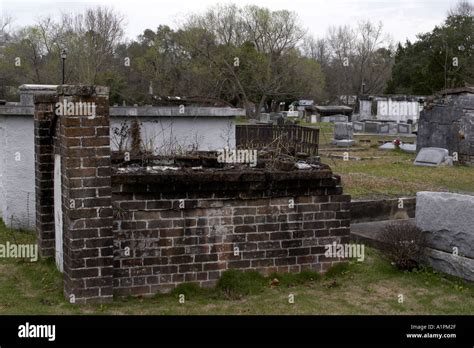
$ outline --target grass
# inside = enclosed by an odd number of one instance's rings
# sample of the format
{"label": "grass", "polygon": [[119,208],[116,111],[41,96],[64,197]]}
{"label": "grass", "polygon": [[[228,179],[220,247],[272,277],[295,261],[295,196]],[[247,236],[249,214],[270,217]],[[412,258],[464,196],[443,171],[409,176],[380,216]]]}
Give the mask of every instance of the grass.
{"label": "grass", "polygon": [[[341,175],[344,191],[356,199],[371,198],[383,198],[415,195],[419,191],[442,191],[463,193],[474,192],[474,168],[457,165],[450,167],[422,167],[412,165],[416,155],[393,150],[391,151],[379,150],[377,145],[360,144],[356,143],[353,148],[337,149],[330,145],[333,134],[333,124],[320,123],[314,125],[320,128],[320,154],[323,162],[329,164],[334,172]],[[330,157],[331,154],[341,155],[345,150],[349,156],[362,158],[358,161],[352,160],[346,161]]]}
{"label": "grass", "polygon": [[[429,270],[403,272],[396,269],[377,250],[366,248],[365,262],[351,262],[332,268],[324,277],[309,271],[298,274],[273,274],[265,278],[252,272],[246,273],[234,271],[228,272],[215,289],[201,289],[192,284],[184,284],[168,295],[159,294],[151,298],[116,298],[113,303],[105,305],[72,305],[65,300],[62,293],[62,277],[51,260],[42,260],[32,263],[14,259],[0,259],[0,314],[149,314],[168,315],[204,314],[407,314],[474,314],[474,286],[456,278],[439,274]],[[0,225],[0,243],[11,242],[14,235],[17,242],[33,243],[36,237],[30,232],[14,232]],[[405,303],[398,303],[398,294],[404,294]],[[185,294],[185,303],[179,303],[179,294]],[[291,305],[288,300],[291,293],[296,301]],[[275,285],[275,277],[280,283]]]}
{"label": "grass", "polygon": [[474,192],[474,168],[461,166],[443,167],[422,167],[413,165],[415,155],[396,151],[386,151],[370,148],[364,151],[354,151],[348,150],[350,156],[373,158],[359,161],[345,161],[322,156],[324,162],[329,164],[334,172],[341,175],[342,183],[346,193],[350,194],[355,198],[368,198],[391,197],[407,195],[415,195],[419,191],[442,191],[463,193]]}

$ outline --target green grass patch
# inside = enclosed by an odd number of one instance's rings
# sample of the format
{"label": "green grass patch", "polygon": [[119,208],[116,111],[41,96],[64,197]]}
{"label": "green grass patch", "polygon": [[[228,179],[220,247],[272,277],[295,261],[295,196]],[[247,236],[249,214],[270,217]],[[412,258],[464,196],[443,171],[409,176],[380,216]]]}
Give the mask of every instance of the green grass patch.
{"label": "green grass patch", "polygon": [[217,288],[227,297],[233,299],[238,299],[244,296],[257,294],[262,292],[267,282],[266,278],[256,271],[248,271],[244,272],[236,269],[231,269],[222,273],[221,277],[217,284]]}
{"label": "green grass patch", "polygon": [[172,290],[171,295],[179,299],[180,295],[184,295],[186,300],[191,300],[199,298],[205,296],[210,295],[212,289],[208,289],[200,287],[199,284],[195,283],[188,282],[186,283],[182,283]]}
{"label": "green grass patch", "polygon": [[323,163],[327,163],[335,173],[341,175],[344,192],[351,195],[355,199],[371,199],[407,196],[413,196],[420,191],[455,192],[459,193],[474,192],[474,168],[459,165],[442,167],[424,167],[412,165],[416,155],[397,151],[385,151],[363,145],[364,151],[358,151],[347,149],[349,156],[364,158],[358,162],[353,160],[345,161],[339,159],[329,158],[323,154],[336,153],[326,149],[321,156]]}
{"label": "green grass patch", "polygon": [[[351,261],[339,264],[332,268],[322,277],[312,272],[304,272],[297,274],[272,274],[266,278],[258,273],[233,270],[226,271],[216,287],[212,289],[201,289],[193,283],[182,284],[170,294],[159,294],[150,298],[116,297],[112,303],[104,305],[71,305],[63,296],[63,276],[56,269],[54,260],[41,260],[35,262],[13,259],[0,259],[0,314],[67,315],[73,314],[150,315],[227,315],[231,314],[242,315],[335,314],[441,314],[473,315],[474,311],[474,285],[463,280],[439,273],[427,268],[409,272],[399,271],[377,250],[366,247],[364,262]],[[34,233],[9,231],[4,225],[0,225],[0,243],[11,242],[14,233],[16,239],[30,242],[35,240]],[[398,294],[403,294],[405,299],[403,304],[398,303]],[[295,304],[288,304],[289,294],[294,295]],[[179,303],[179,294],[185,294],[185,303]],[[271,285],[274,278],[279,280],[279,285]]]}
{"label": "green grass patch", "polygon": [[351,266],[349,262],[342,262],[334,265],[329,269],[327,271],[324,276],[329,279],[337,277],[342,276],[350,272]]}

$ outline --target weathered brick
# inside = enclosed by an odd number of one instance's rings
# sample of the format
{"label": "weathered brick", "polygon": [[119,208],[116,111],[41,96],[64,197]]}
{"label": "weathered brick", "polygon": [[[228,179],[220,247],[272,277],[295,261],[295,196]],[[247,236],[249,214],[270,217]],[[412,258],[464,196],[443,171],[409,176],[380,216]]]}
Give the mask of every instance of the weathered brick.
{"label": "weathered brick", "polygon": [[181,264],[192,263],[193,261],[193,257],[188,255],[182,255],[178,256],[174,256],[170,257],[170,263],[173,264]]}
{"label": "weathered brick", "polygon": [[350,229],[348,228],[333,228],[331,229],[330,230],[330,235],[335,236],[340,236],[349,235],[350,233]]}
{"label": "weathered brick", "polygon": [[235,208],[234,211],[234,216],[245,215],[255,215],[257,210],[257,208],[253,207],[247,207],[245,208]]}
{"label": "weathered brick", "polygon": [[249,259],[264,258],[265,256],[265,251],[251,251],[247,252],[243,252],[242,255],[243,259]]}
{"label": "weathered brick", "polygon": [[273,232],[275,233],[270,233],[270,239],[273,240],[278,240],[291,239],[291,232]]}
{"label": "weathered brick", "polygon": [[280,224],[274,223],[275,224],[269,223],[268,224],[258,225],[258,232],[268,232],[279,231],[280,229]]}
{"label": "weathered brick", "polygon": [[[234,232],[237,233],[250,233],[258,231],[255,225],[240,225],[242,226],[237,226],[234,228]],[[260,230],[259,231],[260,233]]]}
{"label": "weathered brick", "polygon": [[313,238],[314,236],[314,231],[312,230],[303,230],[299,231],[294,231],[293,234],[293,238],[297,239],[300,238]]}
{"label": "weathered brick", "polygon": [[288,255],[288,250],[286,249],[276,249],[272,250],[267,250],[265,253],[265,257],[268,258],[276,258],[287,257]]}
{"label": "weathered brick", "polygon": [[179,265],[178,269],[179,273],[196,272],[201,272],[203,269],[203,265],[199,263],[195,263],[193,264],[189,264]]}
{"label": "weathered brick", "polygon": [[270,234],[268,233],[249,233],[251,234],[247,234],[247,241],[251,242],[256,241],[264,241],[269,240]]}
{"label": "weathered brick", "polygon": [[218,255],[216,254],[209,254],[207,255],[195,255],[194,260],[194,262],[208,262],[217,261],[218,259]]}
{"label": "weathered brick", "polygon": [[277,266],[292,265],[296,263],[296,257],[289,257],[285,258],[276,258],[275,261],[275,266]]}
{"label": "weathered brick", "polygon": [[267,241],[265,242],[259,242],[258,245],[258,249],[261,250],[270,249],[274,249],[281,248],[282,247],[280,242],[278,241]]}
{"label": "weathered brick", "polygon": [[274,260],[272,259],[261,259],[259,260],[252,260],[251,263],[252,267],[266,267],[273,266],[274,264]]}
{"label": "weathered brick", "polygon": [[228,264],[228,268],[231,269],[235,268],[238,269],[248,268],[251,267],[251,261],[249,260],[235,260],[233,261],[229,261]]}
{"label": "weathered brick", "polygon": [[301,248],[289,249],[289,256],[307,255],[310,254],[311,249],[308,247],[304,247],[306,248]]}

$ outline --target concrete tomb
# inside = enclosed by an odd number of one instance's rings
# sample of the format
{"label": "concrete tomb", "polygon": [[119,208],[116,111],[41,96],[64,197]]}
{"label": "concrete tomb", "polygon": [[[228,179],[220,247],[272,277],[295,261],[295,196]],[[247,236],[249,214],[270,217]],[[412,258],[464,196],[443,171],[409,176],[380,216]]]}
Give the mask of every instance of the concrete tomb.
{"label": "concrete tomb", "polygon": [[412,132],[411,125],[409,124],[403,123],[399,123],[398,126],[398,133],[401,134],[411,134]]}
{"label": "concrete tomb", "polygon": [[398,125],[395,123],[388,123],[389,128],[389,132],[388,133],[392,135],[394,135],[398,134]]}
{"label": "concrete tomb", "polygon": [[417,144],[418,150],[425,147],[438,147],[447,149],[451,153],[458,152],[459,164],[474,165],[474,87],[462,87],[443,91],[433,98],[421,113],[418,125],[417,140]]}
{"label": "concrete tomb", "polygon": [[353,122],[353,131],[356,133],[364,133],[365,131],[365,122]]}
{"label": "concrete tomb", "polygon": [[379,123],[377,122],[365,122],[365,133],[377,133]]}
{"label": "concrete tomb", "polygon": [[388,134],[389,132],[389,124],[387,123],[381,123],[377,125],[377,133],[384,134]]}
{"label": "concrete tomb", "polygon": [[324,123],[331,122],[348,122],[349,119],[348,116],[342,115],[333,115],[331,116],[322,116],[321,118],[321,122],[326,122]]}

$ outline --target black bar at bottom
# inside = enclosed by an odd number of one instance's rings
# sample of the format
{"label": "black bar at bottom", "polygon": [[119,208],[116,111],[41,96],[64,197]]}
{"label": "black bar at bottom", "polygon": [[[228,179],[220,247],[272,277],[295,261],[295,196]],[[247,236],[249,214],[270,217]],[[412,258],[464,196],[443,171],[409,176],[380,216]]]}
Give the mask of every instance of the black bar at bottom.
{"label": "black bar at bottom", "polygon": [[[282,344],[290,346],[300,343],[306,343],[351,346],[357,345],[396,346],[417,346],[474,347],[474,316],[178,316],[0,316],[0,348],[20,346],[53,346],[128,345],[138,347],[150,344],[157,346],[164,344],[208,345],[239,344],[243,345],[252,344],[266,345],[271,344]],[[48,328],[42,325],[54,325],[54,342],[52,338],[52,327]],[[41,334],[47,337],[19,337],[19,335],[35,336]]]}

